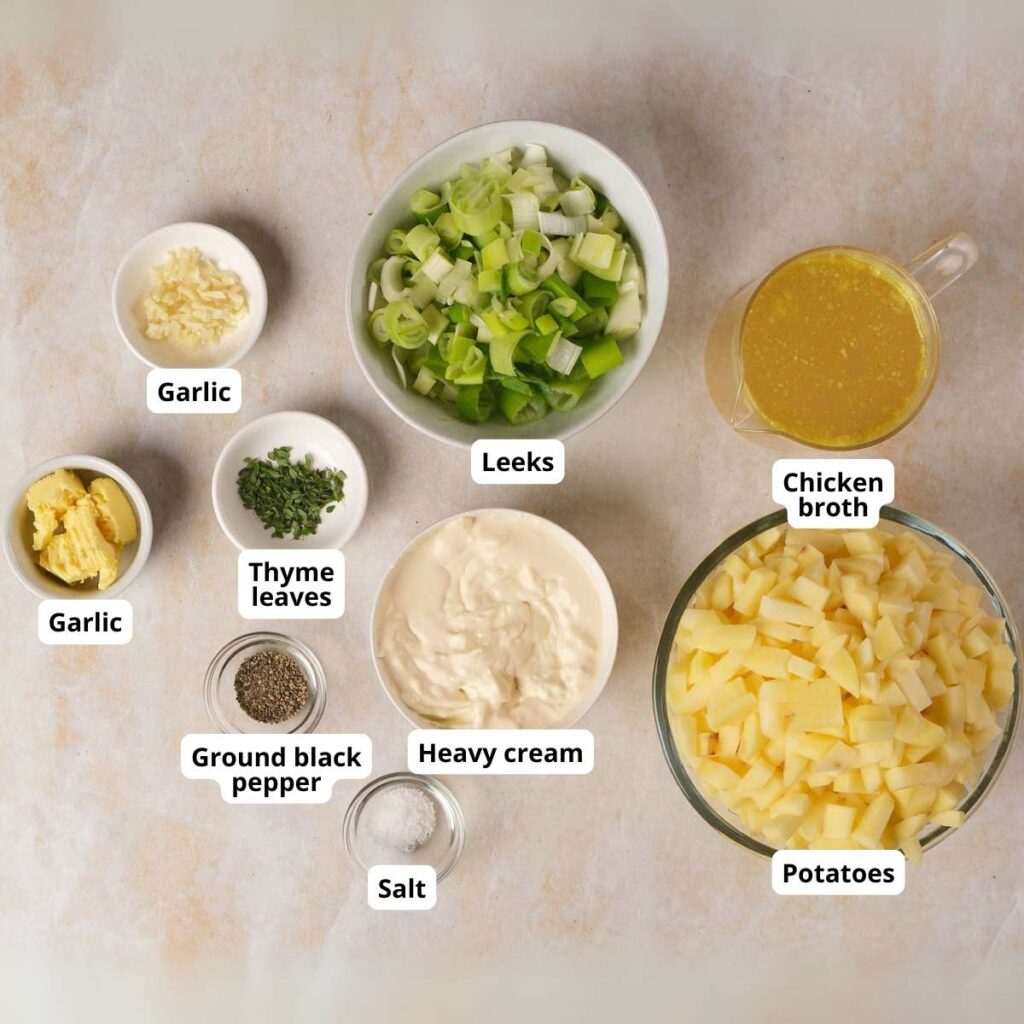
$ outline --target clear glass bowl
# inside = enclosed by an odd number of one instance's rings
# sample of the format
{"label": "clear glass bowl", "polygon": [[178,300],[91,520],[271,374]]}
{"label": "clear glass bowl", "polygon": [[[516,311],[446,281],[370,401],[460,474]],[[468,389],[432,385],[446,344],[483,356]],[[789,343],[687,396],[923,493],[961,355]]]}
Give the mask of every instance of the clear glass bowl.
{"label": "clear glass bowl", "polygon": [[[465,824],[460,806],[449,789],[433,777],[400,772],[382,776],[367,784],[354,798],[347,809],[343,827],[346,847],[353,862],[365,872],[377,864],[429,865],[435,868],[438,882],[450,873],[462,855],[465,839]],[[434,803],[437,814],[434,832],[424,845],[408,853],[383,847],[371,834],[367,826],[366,811],[387,790],[401,786],[410,786],[425,792]]]}
{"label": "clear glass bowl", "polygon": [[[727,556],[749,540],[769,529],[786,523],[786,510],[779,510],[746,526],[725,540],[697,567],[684,584],[673,604],[662,632],[656,656],[653,681],[654,714],[662,748],[676,782],[699,815],[715,829],[747,850],[769,857],[775,852],[774,848],[746,833],[738,819],[723,807],[718,807],[691,776],[676,749],[666,702],[667,675],[679,621],[698,589]],[[984,755],[989,759],[979,780],[958,807],[969,818],[993,786],[1004,765],[1018,726],[1021,713],[1021,650],[1020,639],[1005,600],[990,576],[972,553],[958,541],[936,526],[914,515],[889,506],[882,508],[879,529],[902,527],[913,531],[934,547],[952,554],[955,558],[954,570],[960,578],[978,586],[988,598],[993,614],[1006,620],[1005,641],[1012,649],[1017,659],[1014,669],[1014,692],[1010,704],[998,717],[1004,729],[1001,739]],[[922,849],[932,848],[955,829],[934,827],[918,836]]]}
{"label": "clear glass bowl", "polygon": [[[223,733],[273,734],[307,733],[315,730],[324,712],[326,701],[326,679],[323,668],[313,651],[304,644],[285,635],[271,632],[255,632],[237,637],[221,649],[212,660],[206,674],[204,693],[206,708],[215,726]],[[263,650],[278,650],[293,657],[305,673],[311,695],[306,704],[295,716],[281,723],[265,724],[251,719],[241,708],[236,698],[234,680],[239,667],[245,659]]]}

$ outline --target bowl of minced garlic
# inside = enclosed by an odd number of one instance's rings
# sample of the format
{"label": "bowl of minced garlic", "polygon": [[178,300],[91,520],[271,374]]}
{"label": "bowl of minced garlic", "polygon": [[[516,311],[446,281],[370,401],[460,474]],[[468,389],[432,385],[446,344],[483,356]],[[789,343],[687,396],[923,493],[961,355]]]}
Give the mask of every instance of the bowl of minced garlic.
{"label": "bowl of minced garlic", "polygon": [[231,366],[245,355],[259,337],[265,319],[267,302],[265,278],[253,254],[240,240],[220,227],[199,223],[180,223],[161,228],[139,241],[122,261],[115,278],[112,298],[115,323],[125,343],[143,361],[156,368],[210,368]]}
{"label": "bowl of minced garlic", "polygon": [[112,597],[122,593],[141,571],[150,551],[152,531],[151,513],[141,489],[125,471],[107,460],[87,455],[62,456],[35,468],[19,483],[8,506],[3,541],[6,556],[19,580],[41,598]]}

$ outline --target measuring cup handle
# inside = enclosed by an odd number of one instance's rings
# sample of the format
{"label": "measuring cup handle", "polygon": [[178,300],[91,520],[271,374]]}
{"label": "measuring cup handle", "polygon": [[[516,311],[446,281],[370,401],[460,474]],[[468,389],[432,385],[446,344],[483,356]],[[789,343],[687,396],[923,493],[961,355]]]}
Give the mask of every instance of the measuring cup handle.
{"label": "measuring cup handle", "polygon": [[909,274],[915,278],[929,298],[934,298],[968,271],[977,261],[979,254],[978,246],[971,237],[963,233],[957,233],[937,243],[909,263],[905,268]]}

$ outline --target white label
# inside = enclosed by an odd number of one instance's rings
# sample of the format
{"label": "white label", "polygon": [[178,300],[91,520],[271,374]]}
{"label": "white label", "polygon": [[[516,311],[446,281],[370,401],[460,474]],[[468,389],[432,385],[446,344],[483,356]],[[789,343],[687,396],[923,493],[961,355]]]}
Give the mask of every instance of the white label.
{"label": "white label", "polygon": [[565,478],[565,456],[563,443],[556,439],[530,440],[506,439],[481,439],[473,443],[471,450],[471,477],[476,484],[559,484]]}
{"label": "white label", "polygon": [[240,553],[238,561],[238,611],[245,619],[337,619],[343,615],[345,604],[345,563],[341,551],[321,549],[250,549]]}
{"label": "white label", "polygon": [[588,730],[576,729],[442,729],[438,730],[415,730],[408,735],[408,765],[411,772],[419,774],[437,773],[452,775],[583,775],[592,772],[594,764],[594,737]]}
{"label": "white label", "polygon": [[147,405],[150,411],[159,414],[198,414],[202,413],[227,414],[238,412],[241,406],[241,376],[238,370],[228,368],[194,368],[190,369],[151,369],[147,377]]}
{"label": "white label", "polygon": [[899,850],[827,851],[799,850],[779,850],[772,857],[772,886],[775,893],[781,895],[898,895],[903,892],[905,884],[906,860]]}
{"label": "white label", "polygon": [[217,734],[188,734],[181,741],[181,772],[188,779],[208,779],[218,782],[224,802],[236,804],[324,804],[330,799],[334,784],[338,779],[365,779],[372,771],[372,747],[370,738],[363,734],[282,735],[278,734]]}
{"label": "white label", "polygon": [[789,526],[796,528],[821,529],[851,529],[872,528],[878,525],[880,507],[893,501],[895,495],[893,463],[886,459],[780,459],[774,463],[772,473],[772,497],[775,502],[787,508]]}
{"label": "white label", "polygon": [[436,894],[437,882],[435,869],[428,865],[377,865],[369,869],[367,877],[367,900],[370,908],[378,910],[431,910],[436,904]]}
{"label": "white label", "polygon": [[48,645],[126,645],[131,641],[133,632],[133,608],[128,601],[120,599],[43,600],[38,607],[38,635],[41,642]]}

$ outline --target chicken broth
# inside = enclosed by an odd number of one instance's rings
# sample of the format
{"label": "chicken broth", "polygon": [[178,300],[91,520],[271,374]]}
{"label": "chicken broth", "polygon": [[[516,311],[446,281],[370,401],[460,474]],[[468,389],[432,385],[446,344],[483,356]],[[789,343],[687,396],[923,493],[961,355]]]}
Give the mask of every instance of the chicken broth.
{"label": "chicken broth", "polygon": [[846,248],[812,250],[789,261],[769,275],[750,301],[742,325],[740,341],[744,380],[750,402],[771,428],[809,444],[827,448],[856,448],[880,440],[902,426],[918,408],[928,377],[929,356],[925,301],[896,267],[870,254]]}

